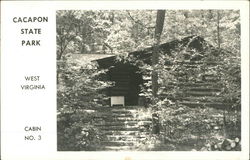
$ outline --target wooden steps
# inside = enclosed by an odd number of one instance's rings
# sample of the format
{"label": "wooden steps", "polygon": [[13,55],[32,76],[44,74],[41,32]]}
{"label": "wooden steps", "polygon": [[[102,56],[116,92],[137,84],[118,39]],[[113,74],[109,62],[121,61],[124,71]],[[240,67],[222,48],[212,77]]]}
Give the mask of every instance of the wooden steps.
{"label": "wooden steps", "polygon": [[128,106],[124,107],[112,107],[100,108],[95,110],[94,122],[94,126],[98,128],[98,130],[102,132],[104,138],[101,142],[102,147],[103,145],[104,150],[111,151],[136,150],[135,145],[139,141],[143,139],[149,134],[150,134],[151,117],[146,117],[140,118],[139,115],[139,111],[140,107],[136,106]]}
{"label": "wooden steps", "polygon": [[107,136],[110,141],[120,140],[125,141],[134,141],[138,139],[139,138],[145,138],[145,134],[144,136],[142,135],[124,135],[120,134],[122,135],[109,135]]}
{"label": "wooden steps", "polygon": [[106,150],[115,151],[126,151],[133,150],[133,147],[131,146],[106,146]]}
{"label": "wooden steps", "polygon": [[103,141],[100,143],[106,146],[133,146],[134,145],[133,141],[126,141],[128,140],[120,141],[117,140],[113,141]]}

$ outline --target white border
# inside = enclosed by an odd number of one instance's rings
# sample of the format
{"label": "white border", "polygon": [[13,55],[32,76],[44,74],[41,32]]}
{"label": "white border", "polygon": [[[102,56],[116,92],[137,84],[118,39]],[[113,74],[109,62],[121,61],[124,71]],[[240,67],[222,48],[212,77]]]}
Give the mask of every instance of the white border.
{"label": "white border", "polygon": [[[187,159],[198,160],[205,159],[209,160],[213,159],[224,160],[248,159],[249,149],[249,70],[249,3],[245,1],[81,1],[54,1],[50,2],[16,1],[2,1],[1,18],[1,36],[2,42],[1,55],[1,67],[2,79],[5,76],[8,63],[14,63],[9,59],[5,59],[8,53],[8,46],[4,46],[6,41],[11,41],[5,33],[7,28],[4,24],[7,17],[5,17],[5,12],[10,11],[10,10],[17,13],[25,11],[30,16],[37,12],[48,12],[48,14],[55,13],[49,18],[55,20],[56,10],[79,10],[102,9],[106,10],[113,9],[117,10],[126,9],[241,9],[241,29],[242,33],[241,48],[241,53],[242,61],[241,65],[242,73],[242,140],[242,152],[181,152],[183,151],[167,152],[160,151],[154,152],[87,152],[83,151],[79,152],[57,152],[55,147],[56,140],[54,134],[56,135],[55,125],[56,109],[56,103],[52,98],[51,105],[47,110],[50,114],[47,118],[46,114],[43,120],[48,121],[47,125],[51,128],[50,132],[51,138],[51,142],[47,147],[50,149],[45,149],[46,144],[39,148],[32,150],[33,154],[21,146],[19,152],[12,153],[11,146],[5,145],[10,142],[4,142],[5,137],[1,136],[2,142],[2,155],[2,160],[13,159],[56,159],[60,160],[75,159],[100,159],[104,160],[117,159],[115,160],[124,159],[134,160],[137,159],[149,160],[158,159]],[[7,88],[6,87],[1,90],[2,97],[1,108],[3,115],[8,107],[8,101],[11,101],[9,97],[4,95],[13,87]],[[5,118],[13,115],[4,115],[1,122],[3,127],[12,119]],[[52,47],[49,52],[56,54],[55,47],[56,45],[55,38],[52,38]],[[50,63],[54,73],[49,75],[56,75],[55,70],[56,59]],[[9,79],[3,79],[2,86],[6,85],[11,86]],[[53,22],[51,30],[54,37],[55,35],[55,22]],[[55,83],[50,91],[56,93],[56,85]],[[53,78],[50,82],[55,82]],[[27,115],[27,113],[22,113],[23,115]],[[6,128],[2,128],[3,132]]]}

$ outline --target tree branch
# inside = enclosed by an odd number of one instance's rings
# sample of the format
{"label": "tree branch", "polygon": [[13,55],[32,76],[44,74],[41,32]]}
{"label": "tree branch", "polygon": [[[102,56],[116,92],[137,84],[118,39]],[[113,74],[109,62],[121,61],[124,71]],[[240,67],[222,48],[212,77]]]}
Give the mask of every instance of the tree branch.
{"label": "tree branch", "polygon": [[112,55],[113,52],[113,49],[108,43],[104,42],[104,46],[105,46],[110,49]]}
{"label": "tree branch", "polygon": [[129,11],[127,11],[128,15],[129,16],[131,20],[145,28],[149,30],[152,29],[156,28],[154,27],[156,26],[147,26],[144,24],[139,20],[135,20],[131,15]]}

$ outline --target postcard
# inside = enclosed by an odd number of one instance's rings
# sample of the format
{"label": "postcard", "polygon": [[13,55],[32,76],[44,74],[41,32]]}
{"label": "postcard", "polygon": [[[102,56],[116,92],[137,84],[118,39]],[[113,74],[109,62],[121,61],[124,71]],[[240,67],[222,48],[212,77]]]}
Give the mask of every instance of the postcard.
{"label": "postcard", "polygon": [[103,159],[128,160],[159,160],[173,159],[180,160],[184,159],[201,160],[245,160],[249,159],[249,2],[245,1],[62,1],[3,1],[1,7],[1,159],[6,160],[48,159],[55,160],[79,159],[90,160]]}

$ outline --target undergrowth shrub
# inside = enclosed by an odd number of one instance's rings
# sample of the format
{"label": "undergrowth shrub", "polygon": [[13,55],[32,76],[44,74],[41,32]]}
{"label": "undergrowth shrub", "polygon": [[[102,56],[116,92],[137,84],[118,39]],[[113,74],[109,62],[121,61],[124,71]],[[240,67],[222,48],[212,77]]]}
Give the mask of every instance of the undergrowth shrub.
{"label": "undergrowth shrub", "polygon": [[97,150],[101,149],[100,142],[103,137],[104,139],[102,132],[93,125],[94,123],[95,114],[94,110],[99,107],[102,107],[104,102],[107,97],[103,93],[102,95],[103,90],[111,85],[110,83],[101,81],[99,76],[106,72],[102,70],[98,70],[96,65],[92,63],[90,64],[81,64],[73,62],[69,59],[63,61],[60,67],[60,75],[58,80],[57,97],[57,123],[58,151],[64,151]]}

